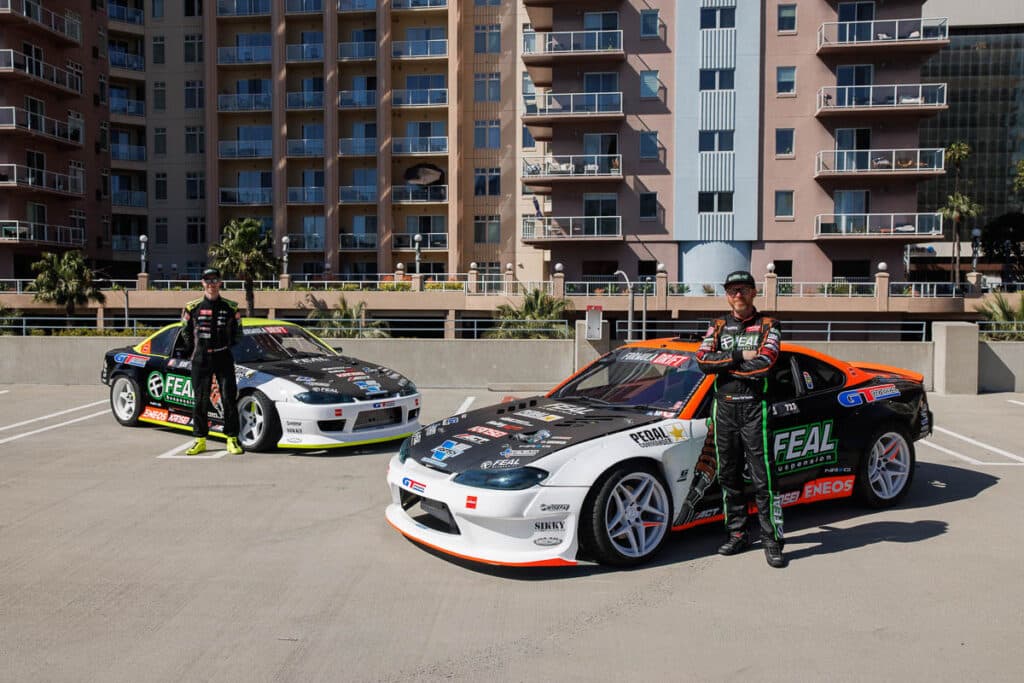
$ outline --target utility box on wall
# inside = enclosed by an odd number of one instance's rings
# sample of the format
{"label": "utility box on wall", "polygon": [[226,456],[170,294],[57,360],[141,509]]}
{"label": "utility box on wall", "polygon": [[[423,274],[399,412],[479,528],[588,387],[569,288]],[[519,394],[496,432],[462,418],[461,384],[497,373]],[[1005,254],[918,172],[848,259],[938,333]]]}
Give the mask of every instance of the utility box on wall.
{"label": "utility box on wall", "polygon": [[602,337],[603,310],[601,306],[597,305],[588,305],[586,308],[586,328],[585,339],[589,341],[600,341]]}

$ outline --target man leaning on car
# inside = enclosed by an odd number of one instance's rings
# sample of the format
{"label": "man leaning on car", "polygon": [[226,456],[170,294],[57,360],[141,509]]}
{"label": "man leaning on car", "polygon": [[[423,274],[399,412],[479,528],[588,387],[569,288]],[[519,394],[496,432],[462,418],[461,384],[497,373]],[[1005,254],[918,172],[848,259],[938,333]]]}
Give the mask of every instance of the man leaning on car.
{"label": "man leaning on car", "polygon": [[719,480],[722,488],[725,521],[729,537],[717,551],[723,555],[733,555],[745,549],[750,543],[747,531],[747,503],[744,496],[744,464],[748,466],[754,487],[762,540],[768,564],[776,568],[786,567],[787,562],[782,552],[783,542],[782,512],[772,476],[772,454],[768,451],[767,418],[767,375],[779,356],[781,333],[778,321],[759,312],[752,304],[756,294],[756,282],[748,271],[734,271],[727,276],[724,285],[730,313],[712,323],[697,352],[698,365],[704,373],[715,374],[713,414]]}

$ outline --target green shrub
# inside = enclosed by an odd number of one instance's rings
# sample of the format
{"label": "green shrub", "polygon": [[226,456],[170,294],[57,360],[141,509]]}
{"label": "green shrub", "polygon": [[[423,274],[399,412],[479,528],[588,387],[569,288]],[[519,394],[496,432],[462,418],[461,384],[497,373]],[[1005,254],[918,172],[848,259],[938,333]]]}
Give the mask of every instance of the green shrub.
{"label": "green shrub", "polygon": [[427,282],[424,286],[425,290],[457,291],[462,291],[464,288],[464,284],[460,282],[449,282]]}
{"label": "green shrub", "polygon": [[411,291],[411,282],[382,282],[379,286],[379,291]]}

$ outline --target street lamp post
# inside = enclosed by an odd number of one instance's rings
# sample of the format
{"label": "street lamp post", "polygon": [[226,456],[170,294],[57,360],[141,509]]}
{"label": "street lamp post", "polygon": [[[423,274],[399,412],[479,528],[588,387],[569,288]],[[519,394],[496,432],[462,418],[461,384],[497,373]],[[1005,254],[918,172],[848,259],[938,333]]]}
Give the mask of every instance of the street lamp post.
{"label": "street lamp post", "polygon": [[288,235],[285,235],[281,238],[282,246],[283,274],[287,275],[289,271],[288,268],[288,250],[290,239]]}
{"label": "street lamp post", "polygon": [[972,272],[977,272],[980,247],[980,240],[981,232],[980,228],[974,227],[971,232],[972,238]]}
{"label": "street lamp post", "polygon": [[145,234],[139,235],[140,247],[141,273],[146,273],[147,249],[148,236]]}
{"label": "street lamp post", "polygon": [[422,236],[419,232],[413,235],[415,255],[415,270],[416,276],[420,274],[422,251]]}
{"label": "street lamp post", "polygon": [[616,270],[614,275],[623,277],[626,282],[627,290],[629,297],[627,319],[627,342],[633,341],[633,329],[634,307],[633,286],[627,275],[621,270]]}
{"label": "street lamp post", "polygon": [[646,335],[648,303],[647,301],[651,286],[651,279],[649,275],[643,278],[644,283],[642,287],[642,306],[641,329],[641,339],[646,341]]}

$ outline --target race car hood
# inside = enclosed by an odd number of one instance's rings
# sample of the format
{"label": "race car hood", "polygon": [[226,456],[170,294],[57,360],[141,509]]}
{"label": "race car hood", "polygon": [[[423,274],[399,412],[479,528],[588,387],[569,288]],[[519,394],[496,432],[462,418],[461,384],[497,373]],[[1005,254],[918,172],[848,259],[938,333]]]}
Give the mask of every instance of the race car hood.
{"label": "race car hood", "polygon": [[488,407],[448,418],[425,427],[409,438],[408,457],[430,467],[446,472],[457,473],[473,469],[507,469],[531,465],[540,459],[557,451],[610,434],[664,420],[663,416],[647,415],[639,409],[609,407],[581,400],[559,400],[542,397],[534,397]]}
{"label": "race car hood", "polygon": [[401,374],[375,364],[345,356],[319,356],[307,358],[296,358],[285,361],[249,362],[242,364],[247,368],[290,381],[311,392],[321,392],[340,393],[359,400],[410,394],[416,390],[411,382]]}

